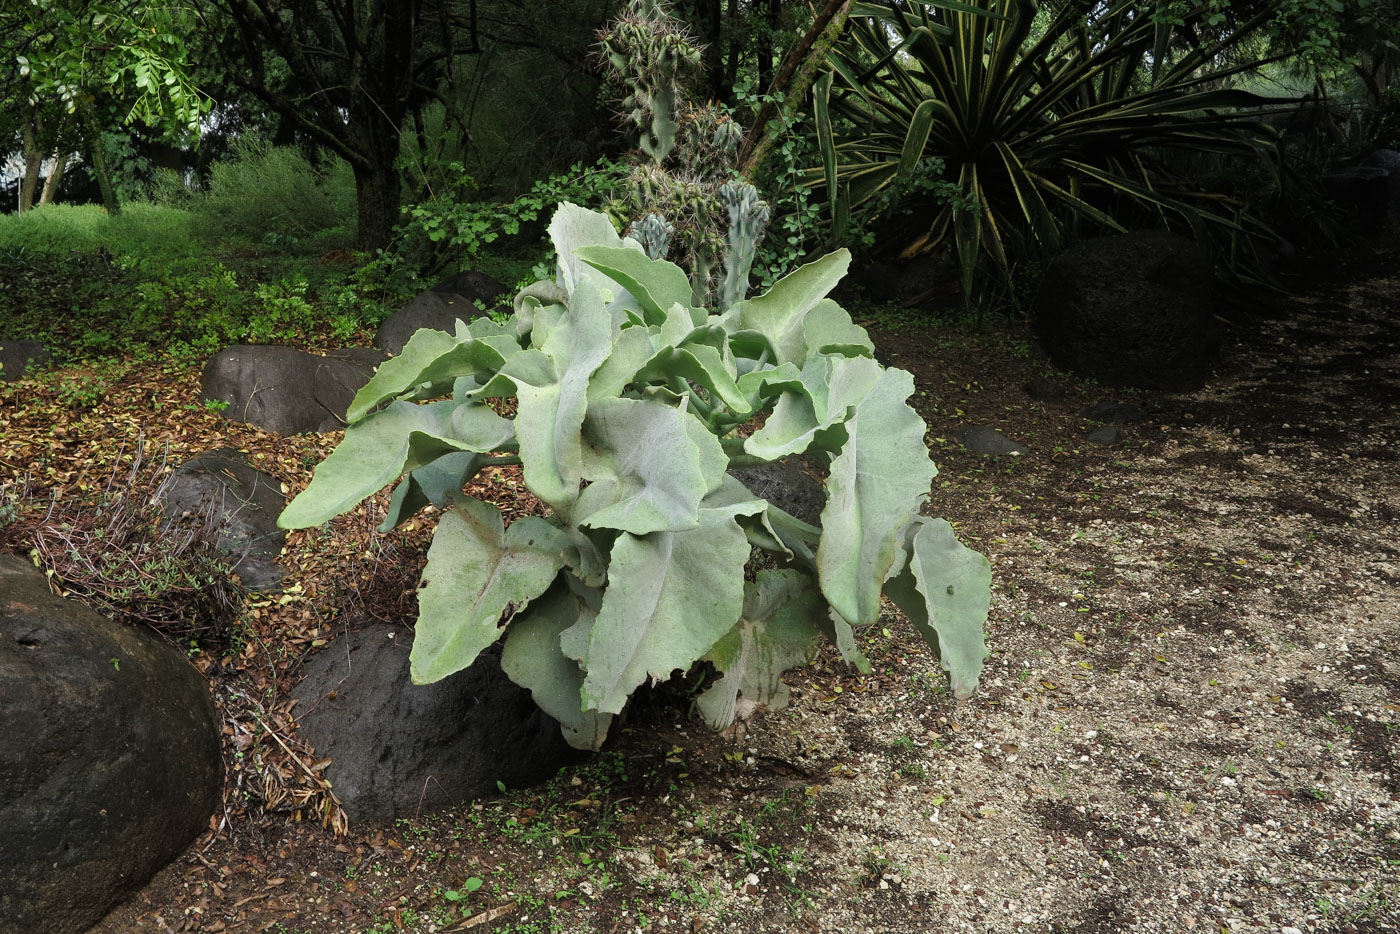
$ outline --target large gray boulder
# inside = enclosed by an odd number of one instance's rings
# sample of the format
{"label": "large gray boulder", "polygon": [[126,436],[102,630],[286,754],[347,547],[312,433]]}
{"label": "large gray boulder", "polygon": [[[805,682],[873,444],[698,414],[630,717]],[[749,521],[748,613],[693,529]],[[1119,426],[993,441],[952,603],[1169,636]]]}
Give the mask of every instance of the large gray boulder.
{"label": "large gray boulder", "polygon": [[518,788],[552,777],[561,767],[579,756],[564,740],[558,723],[536,707],[528,691],[515,685],[501,670],[498,649],[487,650],[471,667],[430,685],[412,685],[409,670],[412,629],[376,623],[341,638],[307,662],[304,681],[293,691],[300,736],[313,746],[318,756],[332,759],[326,773],[350,820],[359,821],[415,815],[497,792],[497,783]]}
{"label": "large gray boulder", "polygon": [[168,521],[207,523],[214,529],[216,546],[230,561],[232,571],[238,575],[244,587],[256,592],[276,592],[282,590],[284,575],[277,561],[286,533],[277,527],[276,519],[287,503],[277,479],[252,467],[233,449],[219,449],[196,456],[176,469],[156,493]]}
{"label": "large gray boulder", "polygon": [[1057,258],[1046,273],[1036,299],[1033,318],[1038,336],[1056,366],[1112,386],[1173,390],[1197,389],[1204,382],[1210,360],[1220,343],[1215,326],[1216,286],[1209,258],[1189,239],[1164,231],[1139,231],[1084,240]]}
{"label": "large gray boulder", "polygon": [[50,353],[41,342],[34,340],[0,340],[0,380],[16,380],[22,378],[30,366],[46,363],[50,358]]}
{"label": "large gray boulder", "polygon": [[469,323],[473,318],[489,314],[493,311],[509,312],[510,308],[497,302],[498,297],[507,292],[507,287],[490,276],[474,271],[462,271],[414,298],[383,322],[376,333],[375,346],[391,354],[398,354],[411,336],[420,329],[433,329],[454,334],[458,319]]}
{"label": "large gray boulder", "polygon": [[52,595],[45,576],[20,557],[0,555],[0,818],[0,934],[63,934],[85,930],[178,854],[204,830],[221,797],[222,765],[216,718],[205,680],[181,654],[148,632],[103,618],[81,605]]}
{"label": "large gray boulder", "polygon": [[355,348],[318,355],[288,347],[271,345],[238,345],[221,350],[208,361],[203,372],[201,394],[203,400],[228,403],[223,413],[234,420],[246,422],[282,435],[343,429],[347,409],[356,392],[367,382],[386,355],[375,349]]}

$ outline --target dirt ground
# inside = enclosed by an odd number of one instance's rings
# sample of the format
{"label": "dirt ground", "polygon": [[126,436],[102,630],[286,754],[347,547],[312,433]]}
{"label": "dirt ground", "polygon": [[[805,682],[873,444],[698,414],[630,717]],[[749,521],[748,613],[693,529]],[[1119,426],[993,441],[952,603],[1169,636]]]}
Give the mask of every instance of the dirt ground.
{"label": "dirt ground", "polygon": [[[94,931],[269,931],[287,934],[430,932],[904,932],[1364,932],[1400,930],[1400,480],[1400,251],[1356,251],[1229,339],[1206,389],[1182,395],[1114,392],[1053,372],[1021,331],[990,328],[979,333],[883,314],[871,328],[885,358],[914,372],[939,474],[927,512],[949,518],[995,568],[988,665],[979,694],[958,706],[934,662],[894,610],[866,638],[875,673],[859,677],[833,655],[790,675],[792,706],[756,717],[741,737],[714,736],[664,693],[640,707],[615,746],[542,786],[337,836],[315,822],[262,814],[250,786],[230,775],[247,807],[204,837]],[[1133,402],[1145,413],[1113,446],[1089,444],[1083,409],[1098,402]],[[963,451],[955,431],[990,423],[1030,448],[1022,457],[985,458]],[[307,455],[248,428],[234,442],[258,452],[295,487]],[[221,428],[210,412],[175,444]]]}

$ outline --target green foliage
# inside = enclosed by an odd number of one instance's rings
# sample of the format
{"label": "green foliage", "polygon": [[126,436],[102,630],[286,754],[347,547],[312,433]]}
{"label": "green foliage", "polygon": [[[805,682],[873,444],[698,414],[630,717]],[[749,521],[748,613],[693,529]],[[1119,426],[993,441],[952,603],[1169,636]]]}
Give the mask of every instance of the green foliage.
{"label": "green foliage", "polygon": [[[227,345],[244,342],[319,344],[331,340],[342,343],[377,325],[387,311],[386,305],[403,297],[399,284],[386,282],[383,268],[374,264],[346,273],[343,267],[318,265],[286,252],[251,259],[245,246],[238,254],[210,238],[198,215],[182,209],[133,201],[121,215],[109,216],[96,206],[45,205],[23,214],[0,215],[0,337],[22,336],[44,341],[61,361],[161,350],[188,357],[206,356]],[[95,394],[91,387],[73,386],[64,395],[78,406]]]}
{"label": "green foliage", "polygon": [[355,188],[349,165],[337,159],[318,169],[297,147],[271,146],[257,137],[245,136],[234,144],[232,158],[212,165],[207,194],[190,198],[189,207],[222,238],[241,237],[253,243],[267,243],[280,249],[304,247],[313,253],[350,243],[355,222]]}
{"label": "green foliage", "polygon": [[406,240],[425,239],[450,253],[458,261],[477,259],[489,247],[505,238],[515,237],[549,214],[562,202],[573,201],[595,204],[608,204],[616,199],[627,170],[603,157],[591,167],[576,163],[566,171],[536,181],[529,191],[509,201],[471,200],[473,182],[459,162],[451,166],[451,173],[459,180],[454,188],[408,209],[404,236]]}
{"label": "green foliage", "polygon": [[139,4],[124,7],[102,3],[80,4],[51,0],[30,0],[29,41],[15,60],[21,77],[29,82],[33,98],[56,96],[71,114],[89,102],[95,93],[115,94],[128,108],[124,121],[160,127],[173,134],[198,133],[200,118],[208,111],[211,101],[190,80],[186,63],[190,58],[186,40],[197,24],[192,9],[175,5]]}
{"label": "green foliage", "polygon": [[[1042,10],[1031,0],[979,0],[966,4],[929,0],[911,5],[856,4],[849,32],[830,60],[831,73],[816,88],[818,113],[829,105],[834,120],[818,121],[824,165],[807,183],[826,188],[834,223],[847,214],[866,221],[892,207],[927,217],[903,252],[909,256],[948,244],[958,257],[964,294],[970,295],[976,275],[986,267],[1008,281],[1017,262],[1057,250],[1078,232],[1122,230],[1127,225],[1184,226],[1200,240],[1224,243],[1223,257],[1244,255],[1233,246],[1263,227],[1239,200],[1201,190],[1190,177],[1172,171],[1173,154],[1206,152],[1270,160],[1274,144],[1251,110],[1273,101],[1229,87],[1234,76],[1259,64],[1249,54],[1241,64],[1225,64],[1270,22],[1267,11],[1221,23],[1204,35],[1195,29],[1211,20],[1212,3],[1189,2],[1171,17],[1138,16],[1139,4],[1121,0],[1095,5],[1072,1]],[[942,160],[942,178],[930,178],[931,157]],[[889,193],[902,184],[907,188],[896,202]]]}
{"label": "green foliage", "polygon": [[[636,687],[707,660],[722,675],[698,701],[707,722],[719,729],[755,704],[779,707],[787,699],[780,674],[808,660],[823,635],[852,663],[868,669],[853,632],[877,620],[884,582],[940,657],[960,698],[974,691],[981,667],[990,575],[986,559],[958,543],[946,523],[917,514],[936,471],[924,443],[925,424],[905,402],[914,390],[910,374],[877,364],[868,337],[828,295],[850,263],[844,251],[800,268],[760,295],[715,313],[687,304],[692,291],[683,270],[618,237],[607,217],[565,203],[549,227],[558,258],[557,277],[522,290],[505,325],[481,318],[451,334],[422,330],[358,392],[344,439],[278,521],[286,528],[317,526],[399,479],[384,526],[390,529],[430,503],[443,511],[427,560],[411,663],[415,682],[433,682],[471,664],[480,651],[505,635],[502,667],[557,719],[573,745],[597,749]],[[821,528],[800,521],[752,493],[726,470],[799,454],[817,458],[829,469]],[[463,486],[487,466],[520,463],[526,486],[551,512],[506,524],[498,507],[463,494]],[[746,581],[755,547],[770,560]],[[493,400],[514,398],[513,418],[501,415]],[[765,415],[757,432],[737,431]]]}

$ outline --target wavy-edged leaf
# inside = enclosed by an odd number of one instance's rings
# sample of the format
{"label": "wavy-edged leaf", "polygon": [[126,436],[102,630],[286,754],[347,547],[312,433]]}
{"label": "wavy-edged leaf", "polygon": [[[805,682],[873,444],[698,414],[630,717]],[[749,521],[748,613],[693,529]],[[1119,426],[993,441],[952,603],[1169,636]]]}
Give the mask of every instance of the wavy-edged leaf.
{"label": "wavy-edged leaf", "polygon": [[669,381],[678,377],[700,385],[737,415],[748,415],[752,412],[745,394],[740,390],[721,353],[713,347],[703,344],[692,344],[682,347],[664,346],[634,376],[639,381]]}
{"label": "wavy-edged leaf", "polygon": [[349,426],[341,443],[316,469],[311,484],[288,504],[278,519],[279,527],[287,529],[306,528],[326,522],[388,485],[406,472],[415,470],[445,454],[475,449],[454,437],[451,419],[457,403],[447,401],[422,405],[408,402],[397,402]]}
{"label": "wavy-edged leaf", "polygon": [[419,597],[420,612],[409,662],[414,684],[433,683],[470,665],[482,651],[500,636],[502,616],[520,609],[547,590],[565,563],[570,544],[567,535],[539,517],[518,518],[507,530],[501,513],[495,506],[464,496],[450,509],[442,514],[430,546]]}
{"label": "wavy-edged leaf", "polygon": [[459,452],[443,455],[422,467],[407,474],[395,489],[385,517],[378,528],[380,532],[387,533],[430,504],[442,509],[454,501],[467,482],[481,470],[485,456],[472,452]]}
{"label": "wavy-edged leaf", "polygon": [[739,694],[748,702],[774,711],[787,705],[790,691],[780,678],[784,672],[812,661],[826,608],[810,575],[794,570],[759,570],[753,583],[746,585],[742,618],[705,656],[723,675],[697,699],[697,706],[712,729],[721,730],[733,723]]}
{"label": "wavy-edged leaf", "polygon": [[549,226],[549,234],[555,250],[559,268],[560,285],[571,297],[577,285],[588,273],[589,267],[576,254],[577,248],[596,245],[623,249],[629,243],[640,252],[641,246],[634,241],[624,242],[606,216],[566,201],[559,204]]}
{"label": "wavy-edged leaf", "polygon": [[800,387],[784,388],[764,426],[744,441],[744,453],[766,460],[774,460],[807,450],[814,442],[823,441],[834,451],[844,439],[844,434],[838,433],[825,440],[819,435],[846,420],[849,407],[859,404],[881,379],[881,366],[871,358],[828,355],[816,355],[807,360],[799,379]]}
{"label": "wavy-edged leaf", "polygon": [[607,358],[591,377],[586,397],[590,403],[598,399],[617,396],[623,392],[627,385],[635,380],[637,373],[656,352],[656,341],[645,326],[631,326],[622,328],[617,335]]}
{"label": "wavy-edged leaf", "polygon": [[501,660],[502,669],[513,682],[529,690],[536,705],[559,722],[564,737],[573,748],[595,751],[602,747],[612,720],[612,715],[582,710],[581,693],[584,675],[577,662],[563,655],[560,642],[562,633],[579,622],[595,615],[588,605],[564,587],[556,587],[512,622],[504,644]]}
{"label": "wavy-edged leaf", "polygon": [[943,668],[949,672],[952,687],[958,699],[966,699],[975,691],[987,653],[983,632],[989,611],[991,574],[990,564],[983,555],[962,545],[946,520],[917,517],[903,535],[907,558],[904,568],[884,585],[886,594],[897,604],[939,657]]}
{"label": "wavy-edged leaf", "polygon": [[764,294],[738,303],[730,310],[736,313],[731,320],[738,320],[738,329],[756,330],[770,341],[776,354],[773,363],[793,362],[801,364],[809,355],[802,327],[805,317],[839,282],[849,267],[850,253],[843,248],[800,267],[778,281]]}
{"label": "wavy-edged leaf", "polygon": [[686,421],[695,421],[684,410],[657,402],[629,399],[599,399],[590,407],[582,429],[586,445],[581,475],[591,481],[579,496],[575,521],[591,528],[609,528],[641,535],[659,531],[679,531],[696,528],[701,500],[718,481],[727,462],[717,439],[707,431],[691,432]]}
{"label": "wavy-edged leaf", "polygon": [[[588,403],[587,394],[591,377],[607,357],[612,347],[611,320],[594,285],[581,281],[574,291],[569,312],[550,330],[539,352],[525,351],[515,356],[498,376],[512,382],[519,403],[515,420],[526,484],[535,495],[567,519],[577,498],[582,472],[582,444],[580,434]],[[488,395],[498,380],[493,380],[481,392]]]}
{"label": "wavy-edged leaf", "polygon": [[654,260],[633,248],[596,245],[586,245],[576,248],[575,255],[581,260],[604,274],[625,288],[640,305],[647,324],[659,324],[664,321],[668,310],[675,304],[688,307],[692,289],[689,279],[681,268],[665,260]]}
{"label": "wavy-edged leaf", "polygon": [[437,330],[421,329],[413,334],[399,355],[385,361],[371,378],[356,394],[347,411],[347,421],[354,424],[380,404],[426,384],[425,395],[440,395],[447,392],[455,379],[465,376],[478,376],[484,379],[502,366],[506,358],[499,346],[473,338],[464,340]]}
{"label": "wavy-edged leaf", "polygon": [[832,461],[827,481],[828,501],[821,515],[822,539],[817,552],[820,586],[829,603],[852,625],[867,625],[879,617],[880,585],[895,562],[899,543],[898,534],[927,496],[936,471],[924,443],[925,423],[905,402],[914,390],[912,375],[899,369],[884,370],[878,381],[843,424],[849,439]]}
{"label": "wavy-edged leaf", "polygon": [[619,714],[633,690],[649,678],[664,680],[676,669],[686,669],[705,654],[738,621],[743,601],[743,569],[751,550],[736,517],[762,510],[762,502],[700,510],[698,527],[684,532],[656,532],[642,537],[622,533],[612,548],[608,587],[589,638],[583,694],[586,709]]}

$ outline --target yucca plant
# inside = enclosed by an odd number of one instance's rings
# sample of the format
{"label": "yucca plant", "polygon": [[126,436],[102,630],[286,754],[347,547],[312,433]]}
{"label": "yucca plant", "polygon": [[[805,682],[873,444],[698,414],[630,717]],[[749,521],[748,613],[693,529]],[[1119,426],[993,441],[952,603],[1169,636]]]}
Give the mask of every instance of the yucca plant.
{"label": "yucca plant", "polygon": [[1206,192],[1171,170],[1174,154],[1216,153],[1270,159],[1273,137],[1257,119],[1257,109],[1277,101],[1230,87],[1231,78],[1262,63],[1245,51],[1269,20],[1269,9],[1230,25],[1207,28],[1209,4],[1079,0],[1042,6],[1031,0],[893,0],[888,4],[855,3],[849,32],[830,58],[830,69],[816,88],[816,121],[825,164],[811,175],[813,185],[826,184],[835,228],[848,217],[864,218],[932,159],[941,160],[955,194],[901,207],[928,217],[902,252],[907,257],[934,250],[951,239],[958,258],[964,295],[970,295],[978,268],[990,262],[996,274],[1007,278],[1016,259],[1033,252],[1053,253],[1075,229],[1122,230],[1127,222],[1188,229],[1198,240],[1214,236],[1236,247],[1242,234],[1263,229],[1242,204],[1224,195]]}

